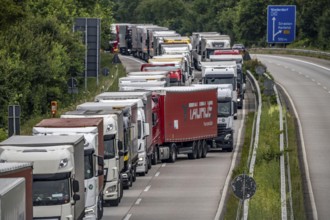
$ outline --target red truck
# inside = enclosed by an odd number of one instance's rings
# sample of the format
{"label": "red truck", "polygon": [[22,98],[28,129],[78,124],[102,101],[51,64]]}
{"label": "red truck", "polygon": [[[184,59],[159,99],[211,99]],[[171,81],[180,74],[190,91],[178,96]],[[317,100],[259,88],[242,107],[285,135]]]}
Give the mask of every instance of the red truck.
{"label": "red truck", "polygon": [[141,71],[145,72],[156,71],[169,71],[170,84],[183,84],[182,80],[183,72],[182,68],[179,64],[178,62],[166,63],[162,62],[164,63],[152,63],[142,64],[141,67]]}
{"label": "red truck", "polygon": [[25,203],[26,207],[25,214],[25,218],[28,219],[33,219],[33,195],[32,191],[33,177],[32,175],[33,171],[33,167],[32,163],[14,162],[4,162],[6,163],[1,162],[0,165],[0,178],[14,178],[21,177],[25,178],[25,194],[26,192],[25,198],[26,202]]}
{"label": "red truck", "polygon": [[217,89],[212,87],[208,88],[207,87],[201,88],[187,86],[185,87],[167,87],[154,92],[153,97],[154,104],[153,109],[153,141],[155,146],[154,159],[153,163],[156,163],[158,160],[171,162],[175,162],[178,154],[187,154],[189,159],[205,158],[208,151],[207,143],[213,138],[217,136]]}

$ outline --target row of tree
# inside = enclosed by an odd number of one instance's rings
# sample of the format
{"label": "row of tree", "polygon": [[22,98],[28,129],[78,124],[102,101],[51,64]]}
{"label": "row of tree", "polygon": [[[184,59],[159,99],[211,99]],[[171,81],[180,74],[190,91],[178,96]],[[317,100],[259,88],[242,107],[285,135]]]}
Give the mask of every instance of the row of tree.
{"label": "row of tree", "polygon": [[218,31],[221,33],[229,34],[235,42],[241,42],[249,46],[266,46],[267,18],[267,5],[296,5],[296,46],[304,46],[330,50],[330,0],[270,0],[266,1],[262,0],[169,0],[165,1],[161,0],[113,0],[115,4],[114,13],[115,19],[120,22],[143,23],[154,23],[159,25],[168,27],[182,34],[189,35],[193,32],[200,31]]}
{"label": "row of tree", "polygon": [[67,80],[72,76],[83,73],[85,48],[82,43],[80,33],[73,33],[73,27],[74,19],[80,17],[96,17],[102,19],[102,41],[104,47],[109,41],[110,24],[113,22],[112,17],[112,2],[108,0],[64,0],[2,0],[0,12],[0,130],[7,127],[7,106],[13,104],[19,104],[21,107],[21,120],[24,121],[35,115],[45,114],[50,111],[50,102],[55,99],[63,106],[67,105],[71,101],[67,86]]}

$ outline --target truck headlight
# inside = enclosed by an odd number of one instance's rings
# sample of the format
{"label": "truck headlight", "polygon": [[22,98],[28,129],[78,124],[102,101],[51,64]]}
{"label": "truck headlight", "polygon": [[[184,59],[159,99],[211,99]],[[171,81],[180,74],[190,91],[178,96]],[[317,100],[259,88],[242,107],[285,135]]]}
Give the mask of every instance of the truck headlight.
{"label": "truck headlight", "polygon": [[239,98],[238,97],[237,102],[240,102],[242,100]]}
{"label": "truck headlight", "polygon": [[229,140],[231,136],[231,134],[227,134],[224,139],[227,140]]}
{"label": "truck headlight", "polygon": [[105,192],[108,193],[110,193],[115,192],[116,188],[116,185],[110,187],[108,187]]}
{"label": "truck headlight", "polygon": [[143,157],[139,157],[139,161],[144,161],[144,158]]}

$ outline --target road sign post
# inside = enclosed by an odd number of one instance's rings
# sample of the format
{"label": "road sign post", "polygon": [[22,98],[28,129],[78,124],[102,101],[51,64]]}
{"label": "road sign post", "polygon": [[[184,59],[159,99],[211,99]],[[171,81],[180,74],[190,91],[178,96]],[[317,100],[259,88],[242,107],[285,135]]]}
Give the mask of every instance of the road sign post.
{"label": "road sign post", "polygon": [[270,5],[268,6],[267,15],[267,42],[270,43],[290,43],[294,41],[295,40],[296,26],[296,6],[294,5]]}

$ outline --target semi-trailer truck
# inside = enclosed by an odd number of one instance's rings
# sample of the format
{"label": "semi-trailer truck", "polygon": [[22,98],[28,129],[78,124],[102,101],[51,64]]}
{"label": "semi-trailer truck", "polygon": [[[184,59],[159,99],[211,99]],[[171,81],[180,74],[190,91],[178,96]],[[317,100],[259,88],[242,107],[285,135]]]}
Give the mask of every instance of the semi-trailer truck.
{"label": "semi-trailer truck", "polygon": [[[107,92],[99,94],[95,97],[95,101],[99,102],[109,100],[141,100],[138,105],[138,108],[141,113],[145,115],[145,123],[149,125],[140,127],[145,130],[142,131],[139,139],[143,147],[144,145],[145,150],[139,148],[139,158],[143,157],[143,152],[144,150],[147,157],[148,163],[148,167],[150,170],[153,158],[154,146],[152,143],[152,93],[149,91],[133,91],[131,92]],[[137,171],[138,173],[142,167],[144,167],[146,161],[142,161],[139,160]],[[142,176],[144,174],[141,172]]]}
{"label": "semi-trailer truck", "polygon": [[110,111],[88,110],[76,110],[67,112],[60,117],[63,118],[85,118],[83,119],[92,118],[103,118],[103,132],[104,152],[104,156],[105,184],[103,192],[103,198],[104,202],[108,203],[113,206],[118,206],[120,202],[123,195],[123,173],[125,173],[124,166],[124,138],[123,111]]}
{"label": "semi-trailer truck", "polygon": [[7,162],[33,162],[33,217],[37,219],[83,219],[85,212],[84,175],[84,146],[85,140],[83,135],[55,136],[12,136],[6,140],[0,143],[0,160]]}
{"label": "semi-trailer truck", "polygon": [[138,160],[138,143],[137,120],[137,115],[138,117],[137,108],[137,104],[132,103],[132,104],[125,106],[124,105],[118,106],[112,106],[106,103],[94,102],[86,102],[81,104],[76,107],[77,110],[93,111],[114,110],[114,111],[118,110],[123,112],[123,118],[117,124],[121,123],[124,130],[124,169],[122,173],[123,185],[125,189],[128,189],[136,179],[136,171]]}
{"label": "semi-trailer truck", "polygon": [[84,135],[86,142],[84,149],[84,166],[85,170],[84,174],[85,180],[84,179],[85,191],[85,218],[90,219],[101,219],[103,215],[103,200],[104,178],[104,154],[103,131],[103,118],[88,118],[84,119],[78,118],[52,118],[43,120],[33,127],[33,135]]}
{"label": "semi-trailer truck", "polygon": [[191,86],[187,86],[185,87],[170,87],[156,91],[153,98],[155,105],[153,109],[153,136],[155,147],[155,161],[159,160],[164,161],[175,162],[178,154],[187,154],[189,159],[203,158],[206,157],[208,150],[207,142],[208,142],[217,136],[217,88],[198,88]]}

